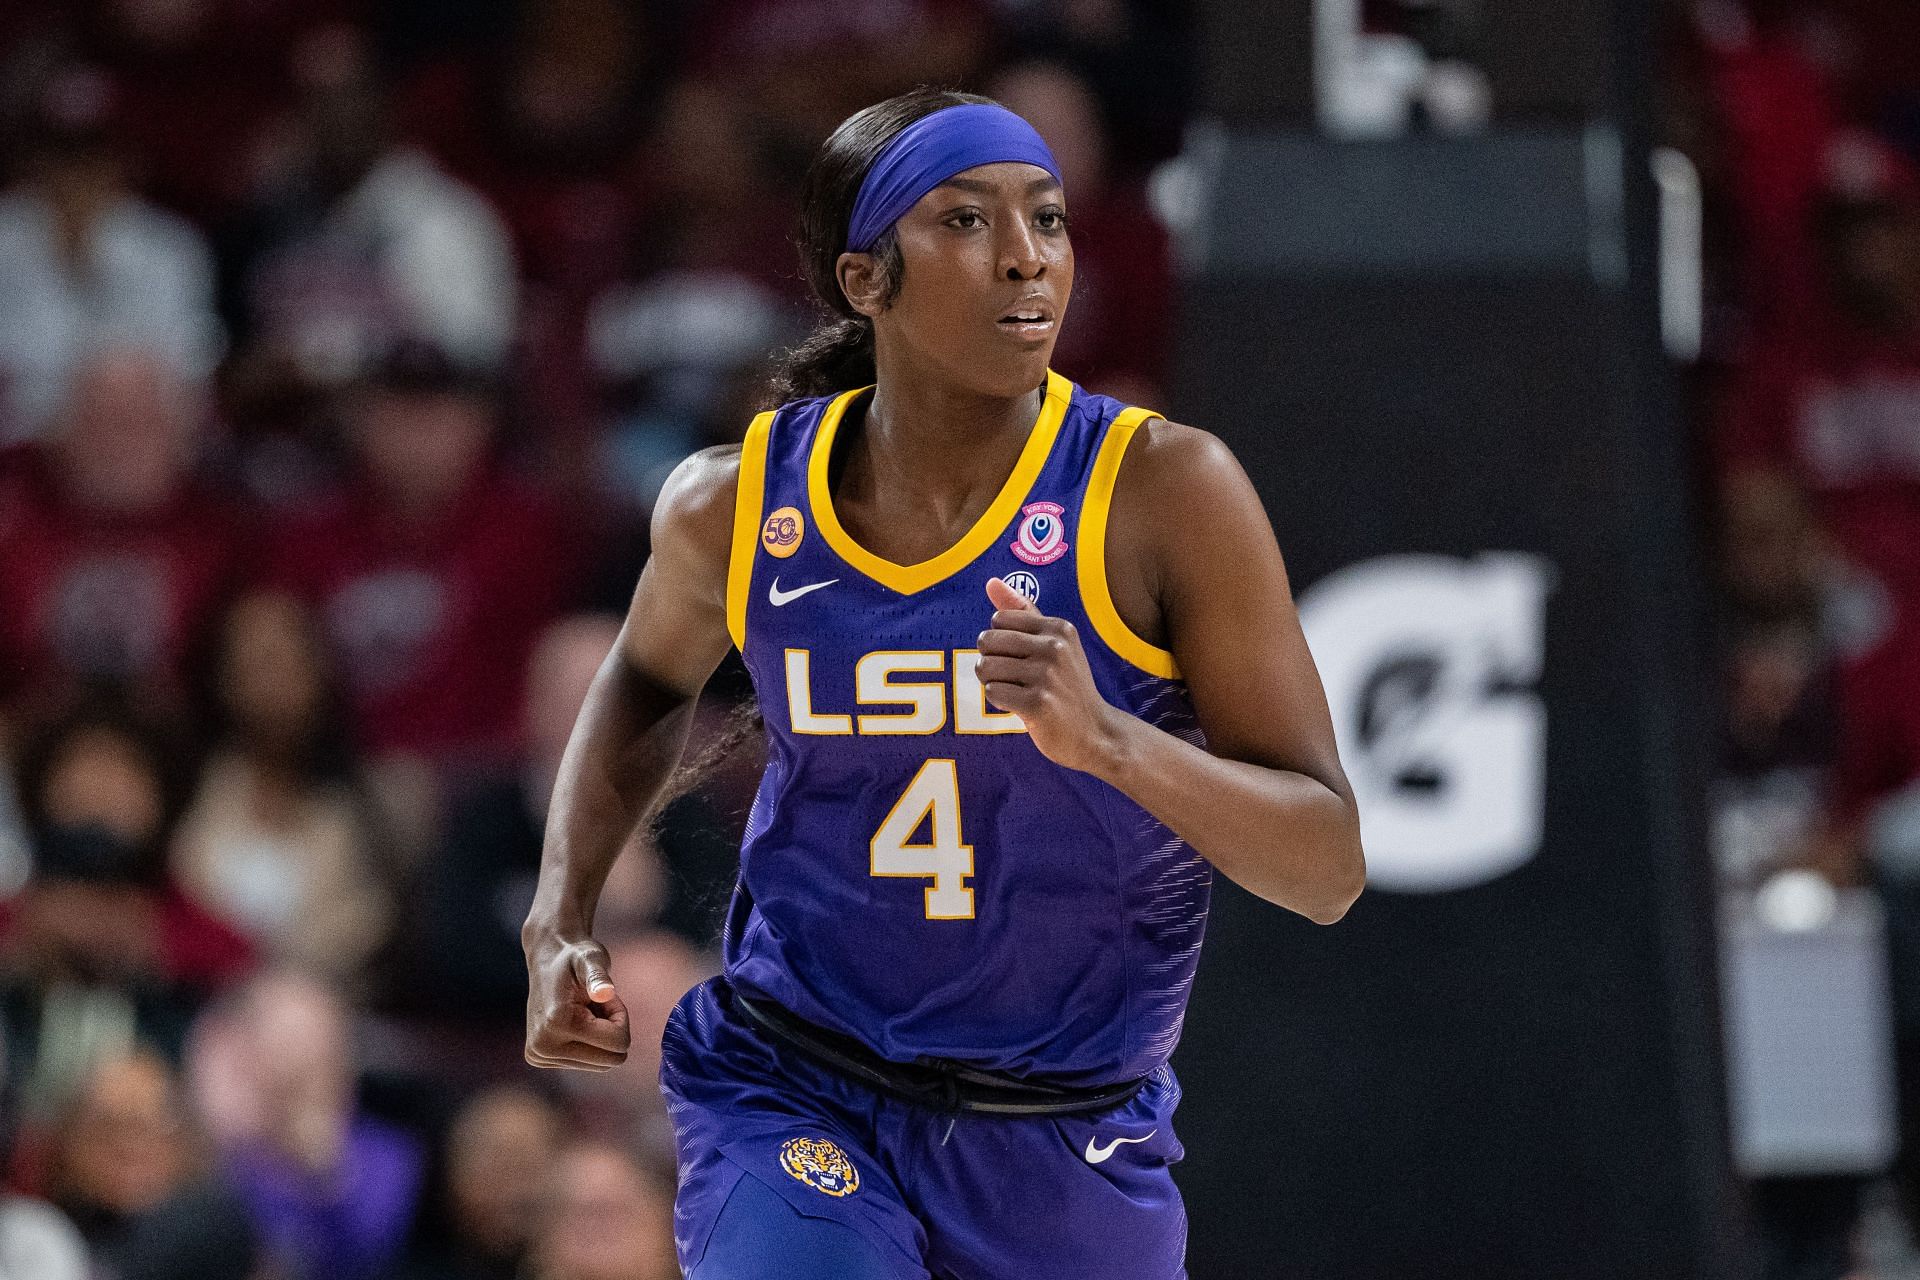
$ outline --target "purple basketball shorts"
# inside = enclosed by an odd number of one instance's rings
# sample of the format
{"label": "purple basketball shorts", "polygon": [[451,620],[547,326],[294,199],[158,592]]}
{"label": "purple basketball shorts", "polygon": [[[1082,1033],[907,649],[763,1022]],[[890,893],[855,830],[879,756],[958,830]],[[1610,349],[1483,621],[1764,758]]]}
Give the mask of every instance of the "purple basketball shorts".
{"label": "purple basketball shorts", "polygon": [[[679,1170],[674,1232],[681,1265],[690,1271],[703,1260],[721,1207],[741,1177],[757,1178],[801,1215],[840,1221],[899,1262],[900,1277],[959,1280],[1183,1280],[1187,1217],[1168,1167],[1184,1155],[1171,1123],[1181,1092],[1170,1067],[1161,1066],[1133,1099],[1103,1111],[1036,1117],[938,1111],[876,1092],[765,1036],[732,1004],[726,980],[716,977],[683,996],[666,1024],[660,1080],[675,1131]],[[786,1259],[779,1274],[804,1277],[804,1260]]]}

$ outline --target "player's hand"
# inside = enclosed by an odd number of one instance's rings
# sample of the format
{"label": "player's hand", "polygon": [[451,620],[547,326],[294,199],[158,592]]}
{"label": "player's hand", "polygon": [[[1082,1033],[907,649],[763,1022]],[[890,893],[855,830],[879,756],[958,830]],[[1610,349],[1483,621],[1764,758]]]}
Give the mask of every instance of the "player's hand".
{"label": "player's hand", "polygon": [[997,577],[987,582],[987,595],[996,608],[989,630],[981,632],[977,644],[982,657],[977,670],[989,701],[998,709],[1019,713],[1035,746],[1050,760],[1067,767],[1098,774],[1115,753],[1122,726],[1117,718],[1125,714],[1103,699],[1096,686],[1081,642],[1071,622],[1048,616]]}
{"label": "player's hand", "polygon": [[607,950],[594,940],[568,940],[553,934],[535,934],[525,946],[530,976],[525,1057],[534,1066],[603,1071],[624,1062],[631,1045],[631,1030],[628,1009],[612,984]]}

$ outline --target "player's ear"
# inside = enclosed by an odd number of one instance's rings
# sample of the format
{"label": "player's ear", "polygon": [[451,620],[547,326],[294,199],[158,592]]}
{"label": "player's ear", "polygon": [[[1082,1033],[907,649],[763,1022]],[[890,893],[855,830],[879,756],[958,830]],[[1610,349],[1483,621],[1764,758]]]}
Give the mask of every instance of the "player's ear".
{"label": "player's ear", "polygon": [[836,261],[836,275],[843,293],[856,312],[869,318],[878,317],[885,309],[886,273],[877,255],[864,252],[845,252]]}

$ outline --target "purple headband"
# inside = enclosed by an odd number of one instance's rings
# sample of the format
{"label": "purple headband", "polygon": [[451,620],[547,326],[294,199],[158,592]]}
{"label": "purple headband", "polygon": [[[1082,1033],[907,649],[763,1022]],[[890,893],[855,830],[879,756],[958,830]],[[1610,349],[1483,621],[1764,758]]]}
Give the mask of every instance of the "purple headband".
{"label": "purple headband", "polygon": [[850,252],[864,252],[926,193],[956,174],[979,165],[1010,161],[1034,164],[1060,180],[1059,168],[1044,140],[1024,118],[996,104],[962,104],[936,110],[905,127],[886,144],[864,178],[851,215],[847,247]]}

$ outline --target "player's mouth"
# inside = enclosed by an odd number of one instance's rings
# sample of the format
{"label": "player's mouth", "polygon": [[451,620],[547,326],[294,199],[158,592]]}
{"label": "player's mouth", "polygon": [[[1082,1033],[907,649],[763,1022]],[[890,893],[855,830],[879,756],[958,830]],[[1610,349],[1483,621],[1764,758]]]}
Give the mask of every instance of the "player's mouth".
{"label": "player's mouth", "polygon": [[1000,316],[998,324],[1002,331],[1019,340],[1042,340],[1051,335],[1057,322],[1057,312],[1051,300],[1041,295],[1031,295],[1011,307]]}

